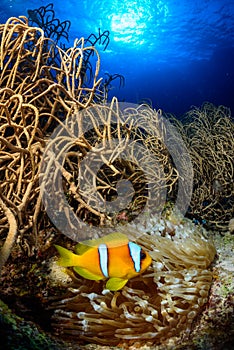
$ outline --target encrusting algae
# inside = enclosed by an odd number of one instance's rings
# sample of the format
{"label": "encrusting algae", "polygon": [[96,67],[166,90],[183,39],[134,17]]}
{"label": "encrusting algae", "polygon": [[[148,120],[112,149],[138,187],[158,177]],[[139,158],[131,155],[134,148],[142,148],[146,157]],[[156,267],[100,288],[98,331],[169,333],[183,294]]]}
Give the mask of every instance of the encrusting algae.
{"label": "encrusting algae", "polygon": [[[152,264],[143,274],[129,280],[121,290],[113,292],[105,288],[105,282],[82,279],[72,272],[68,272],[73,282],[68,286],[67,294],[56,300],[52,300],[50,307],[54,312],[52,319],[52,324],[55,330],[66,339],[78,341],[83,340],[95,343],[112,345],[140,343],[145,344],[165,344],[171,339],[182,335],[188,335],[195,319],[207,302],[212,279],[212,272],[209,267],[214,259],[216,251],[212,242],[206,238],[200,227],[194,225],[188,220],[173,225],[165,219],[158,219],[154,218],[148,219],[147,227],[134,226],[128,227],[128,237],[140,245],[152,258]],[[138,232],[142,232],[140,238]]]}

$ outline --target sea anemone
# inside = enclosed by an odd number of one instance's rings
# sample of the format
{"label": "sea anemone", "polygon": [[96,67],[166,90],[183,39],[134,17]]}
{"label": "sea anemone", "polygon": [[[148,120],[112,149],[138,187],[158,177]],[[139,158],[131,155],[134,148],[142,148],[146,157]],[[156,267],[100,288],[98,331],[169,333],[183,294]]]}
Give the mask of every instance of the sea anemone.
{"label": "sea anemone", "polygon": [[[81,279],[72,274],[73,283],[68,287],[66,295],[52,301],[49,307],[54,310],[52,324],[57,333],[61,334],[65,339],[74,340],[84,340],[102,344],[116,345],[120,343],[141,343],[157,344],[166,343],[170,338],[181,335],[181,332],[188,334],[196,317],[201,311],[207,301],[212,280],[212,272],[209,267],[215,256],[216,252],[213,243],[205,237],[204,232],[187,220],[182,223],[173,224],[165,219],[151,218],[148,222],[147,227],[137,226],[128,227],[128,235],[132,238],[151,254],[153,261],[152,266],[141,276],[131,280],[121,291],[114,292],[104,289],[104,283]],[[144,233],[139,237],[140,232]]]}

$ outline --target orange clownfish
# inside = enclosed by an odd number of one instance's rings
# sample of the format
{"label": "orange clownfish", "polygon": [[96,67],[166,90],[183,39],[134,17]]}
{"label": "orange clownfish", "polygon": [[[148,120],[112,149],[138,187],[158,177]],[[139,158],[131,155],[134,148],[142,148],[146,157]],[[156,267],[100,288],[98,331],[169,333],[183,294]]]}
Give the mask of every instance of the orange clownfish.
{"label": "orange clownfish", "polygon": [[149,254],[145,251],[136,243],[129,241],[128,237],[121,233],[112,233],[102,238],[84,241],[76,245],[74,253],[60,246],[56,245],[55,246],[60,255],[59,265],[65,267],[73,267],[74,271],[86,279],[95,280],[102,280],[107,279],[106,288],[112,291],[118,290],[124,287],[128,280],[140,274],[146,270],[151,263],[152,260]]}

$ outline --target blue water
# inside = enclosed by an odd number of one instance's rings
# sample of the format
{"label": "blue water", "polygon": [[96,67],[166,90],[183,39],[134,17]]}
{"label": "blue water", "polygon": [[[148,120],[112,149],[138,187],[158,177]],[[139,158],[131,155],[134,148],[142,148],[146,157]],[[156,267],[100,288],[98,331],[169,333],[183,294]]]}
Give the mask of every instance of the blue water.
{"label": "blue water", "polygon": [[[110,31],[110,43],[104,52],[102,46],[96,48],[100,50],[101,60],[100,78],[106,71],[110,74],[122,74],[125,78],[125,86],[120,88],[117,81],[109,96],[115,95],[121,100],[136,103],[143,99],[150,99],[154,107],[173,113],[179,117],[190,109],[192,105],[200,106],[205,100],[218,105],[222,104],[230,108],[234,115],[234,1],[228,0],[158,0],[61,0],[55,0],[54,5],[55,17],[63,21],[67,19],[71,21],[71,27],[69,33],[70,46],[76,37],[88,37],[90,33],[98,34],[98,29]],[[49,5],[49,1],[37,0],[1,0],[0,19],[2,23],[11,16],[27,15],[27,10]]]}

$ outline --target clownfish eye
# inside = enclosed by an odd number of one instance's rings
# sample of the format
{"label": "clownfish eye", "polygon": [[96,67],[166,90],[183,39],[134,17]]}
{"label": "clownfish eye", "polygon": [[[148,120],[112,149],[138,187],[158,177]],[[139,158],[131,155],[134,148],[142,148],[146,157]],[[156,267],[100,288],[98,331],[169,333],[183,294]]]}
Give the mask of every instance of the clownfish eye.
{"label": "clownfish eye", "polygon": [[144,260],[146,258],[146,254],[141,248],[140,255],[140,260]]}

